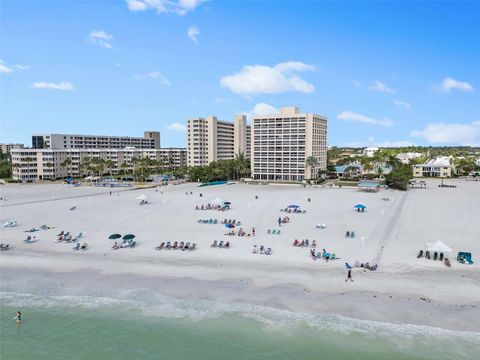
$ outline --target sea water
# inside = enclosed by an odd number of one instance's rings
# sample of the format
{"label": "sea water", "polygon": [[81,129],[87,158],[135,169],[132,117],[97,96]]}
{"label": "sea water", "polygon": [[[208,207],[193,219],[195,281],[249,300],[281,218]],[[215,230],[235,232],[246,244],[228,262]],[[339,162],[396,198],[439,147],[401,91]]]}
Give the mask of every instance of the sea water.
{"label": "sea water", "polygon": [[[219,304],[201,301],[181,301],[173,299],[125,300],[79,296],[52,296],[1,292],[0,297],[0,356],[1,360],[44,359],[199,359],[231,359],[348,359],[369,360],[382,359],[478,359],[480,352],[480,333],[455,331],[414,325],[397,325],[352,319],[333,315],[314,316],[247,304]],[[18,327],[13,318],[18,309],[22,311],[23,321]]]}

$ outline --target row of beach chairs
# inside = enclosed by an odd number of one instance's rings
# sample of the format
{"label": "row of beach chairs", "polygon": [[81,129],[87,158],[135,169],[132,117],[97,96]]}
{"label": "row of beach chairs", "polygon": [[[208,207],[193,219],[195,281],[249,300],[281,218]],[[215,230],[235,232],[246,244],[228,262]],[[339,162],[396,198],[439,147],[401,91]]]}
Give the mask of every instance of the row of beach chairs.
{"label": "row of beach chairs", "polygon": [[355,231],[346,231],[345,237],[348,238],[354,238],[355,236]]}
{"label": "row of beach chairs", "polygon": [[425,257],[426,259],[430,259],[442,261],[444,260],[444,253],[440,252],[433,252],[433,254],[432,255],[430,251],[426,251],[420,250],[417,256],[417,258],[420,258]]}
{"label": "row of beach chairs", "polygon": [[292,213],[306,213],[306,210],[294,209],[284,208],[286,209],[280,209],[281,212]]}
{"label": "row of beach chairs", "polygon": [[155,247],[155,250],[183,250],[181,251],[188,250],[195,250],[197,249],[197,245],[196,243],[184,242],[179,242],[177,241],[173,242],[173,244],[169,241],[165,242],[161,242],[159,246]]}
{"label": "row of beach chairs", "polygon": [[217,224],[219,220],[210,218],[209,220],[205,219],[200,219],[199,218],[198,223],[209,224]]}
{"label": "row of beach chairs", "polygon": [[315,248],[316,246],[317,245],[315,240],[314,240],[310,243],[309,239],[307,239],[300,241],[297,239],[295,239],[293,243],[293,246],[296,247],[309,247]]}
{"label": "row of beach chairs", "polygon": [[323,259],[327,261],[331,260],[335,260],[337,259],[336,254],[326,252],[324,248],[322,251],[323,252],[315,252],[314,248],[313,250],[312,248],[311,253],[313,260],[322,259]]}
{"label": "row of beach chairs", "polygon": [[277,230],[273,229],[268,229],[267,232],[267,234],[276,235],[280,235],[281,233],[280,229]]}
{"label": "row of beach chairs", "polygon": [[15,221],[6,221],[3,225],[3,227],[16,227],[17,225],[17,221],[13,220]]}
{"label": "row of beach chairs", "polygon": [[[63,242],[67,243],[76,242],[80,240],[85,236],[83,232],[81,232],[74,237],[69,233],[71,232],[64,232],[62,231],[63,234],[57,235],[57,242]],[[30,241],[26,241],[31,237],[29,235],[25,241],[25,242],[29,242]]]}
{"label": "row of beach chairs", "polygon": [[231,245],[229,241],[220,241],[214,240],[211,246],[211,247],[216,248],[230,248]]}
{"label": "row of beach chairs", "polygon": [[261,247],[257,247],[257,245],[253,245],[253,248],[252,253],[257,254],[271,255],[272,253],[272,249],[269,247],[265,249],[266,248],[262,245],[259,246]]}
{"label": "row of beach chairs", "polygon": [[87,250],[88,246],[88,245],[85,241],[81,246],[80,242],[77,242],[75,246],[73,248],[74,251],[85,250]]}
{"label": "row of beach chairs", "polygon": [[231,224],[236,226],[240,226],[241,224],[241,222],[239,221],[234,220],[236,219],[231,220],[233,219],[225,219],[220,223],[223,224]]}

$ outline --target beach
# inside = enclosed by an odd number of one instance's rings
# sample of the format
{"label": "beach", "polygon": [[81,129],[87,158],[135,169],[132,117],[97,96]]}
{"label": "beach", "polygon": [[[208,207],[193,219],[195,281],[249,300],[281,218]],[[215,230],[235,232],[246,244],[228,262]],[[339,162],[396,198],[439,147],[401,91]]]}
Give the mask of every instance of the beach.
{"label": "beach", "polygon": [[[2,185],[1,222],[17,220],[17,227],[1,228],[1,243],[10,243],[11,250],[1,253],[1,294],[4,306],[11,307],[49,309],[58,307],[72,311],[129,306],[146,318],[201,319],[223,319],[230,316],[242,316],[273,328],[299,323],[334,334],[344,330],[352,334],[382,334],[390,332],[398,337],[426,336],[456,338],[471,350],[480,347],[480,278],[478,230],[480,186],[477,182],[450,180],[457,188],[439,188],[440,181],[428,180],[426,189],[413,189],[406,192],[382,190],[377,193],[358,192],[356,188],[322,188],[287,185],[257,185],[239,184],[199,187],[195,184],[172,185],[133,190],[100,188],[54,184]],[[452,267],[445,266],[442,261],[417,257],[419,250],[426,249],[425,243],[441,240],[453,250],[447,255]],[[73,244],[56,243],[57,235],[61,230],[86,234],[80,241],[89,243],[86,251],[72,251]],[[318,250],[336,254],[337,260],[311,259],[310,247],[293,247],[294,239],[316,241]],[[114,250],[109,236],[114,233],[135,235],[136,247]],[[155,250],[156,246],[165,241],[196,242],[197,250]],[[353,265],[357,262],[379,265],[376,272],[353,266],[352,273],[354,282],[345,282],[347,271],[344,263]],[[208,203],[231,202],[229,211],[195,210]],[[459,264],[456,260],[457,251],[470,251],[473,255],[474,265]],[[254,245],[272,249],[271,256],[252,252]],[[221,222],[226,219],[240,221],[241,225],[229,230]],[[230,248],[211,248],[213,240],[230,242]],[[241,227],[249,236],[228,236],[224,234]],[[297,204],[305,213],[279,211]],[[55,228],[29,233],[23,231],[45,225]],[[37,241],[31,244],[22,242],[27,235],[35,236]],[[355,204],[365,204],[365,212],[354,211]],[[286,216],[290,221],[279,226],[277,218]],[[217,219],[219,223],[199,223],[201,219]],[[149,204],[139,205],[141,195],[145,196]],[[345,238],[346,231],[355,231],[355,237]],[[279,235],[267,234],[272,229],[281,231]],[[454,355],[461,357],[470,353],[458,353]]]}

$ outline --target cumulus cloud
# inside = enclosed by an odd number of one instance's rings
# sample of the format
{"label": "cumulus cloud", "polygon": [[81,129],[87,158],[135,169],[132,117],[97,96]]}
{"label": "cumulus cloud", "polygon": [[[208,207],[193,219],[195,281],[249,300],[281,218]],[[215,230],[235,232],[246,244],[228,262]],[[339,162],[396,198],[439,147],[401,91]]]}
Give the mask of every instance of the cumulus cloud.
{"label": "cumulus cloud", "polygon": [[356,113],[349,111],[345,111],[338,115],[337,119],[345,121],[363,123],[372,125],[385,126],[390,126],[394,125],[392,120],[388,118],[380,119],[376,119],[366,116],[362,114]]}
{"label": "cumulus cloud", "polygon": [[279,113],[279,109],[269,104],[265,103],[258,103],[249,111],[245,111],[240,114],[247,116],[248,121],[250,121],[253,117],[257,116],[266,115],[276,114]]}
{"label": "cumulus cloud", "polygon": [[296,61],[287,61],[289,62],[280,63],[272,67],[261,65],[252,65],[244,66],[242,70],[232,75],[225,76],[220,79],[220,84],[225,87],[229,88],[232,92],[243,95],[252,95],[265,93],[269,94],[287,92],[293,91],[307,93],[311,93],[315,91],[315,87],[294,73],[296,72],[313,71],[315,70],[314,66]]}
{"label": "cumulus cloud", "polygon": [[474,92],[475,90],[473,86],[469,83],[464,81],[459,81],[452,78],[445,78],[442,82],[439,88],[441,92],[445,93],[449,93],[453,90],[456,90],[466,92]]}
{"label": "cumulus cloud", "polygon": [[111,42],[114,38],[112,35],[102,30],[92,30],[88,36],[87,37],[86,41],[87,43],[97,45],[104,48],[111,49],[113,48],[111,44]]}
{"label": "cumulus cloud", "polygon": [[172,131],[182,132],[186,132],[187,129],[185,125],[178,122],[173,122],[167,126],[167,130]]}
{"label": "cumulus cloud", "polygon": [[0,59],[0,73],[8,74],[14,72],[14,69],[11,68],[6,65],[2,59]]}
{"label": "cumulus cloud", "polygon": [[200,33],[197,27],[195,26],[191,26],[187,31],[187,35],[191,40],[197,44],[198,44],[198,40],[197,38]]}
{"label": "cumulus cloud", "polygon": [[129,10],[133,12],[138,12],[147,10],[152,9],[157,11],[157,13],[174,13],[180,15],[185,15],[187,12],[192,11],[202,3],[206,0],[126,0],[127,5]]}
{"label": "cumulus cloud", "polygon": [[368,88],[369,90],[377,92],[392,93],[396,93],[396,91],[394,89],[390,88],[387,86],[382,82],[377,80],[378,81],[374,81]]}
{"label": "cumulus cloud", "polygon": [[470,124],[450,123],[430,123],[422,130],[414,130],[409,134],[413,137],[420,137],[426,139],[429,143],[436,144],[448,144],[468,146],[480,146],[480,121],[476,121]]}
{"label": "cumulus cloud", "polygon": [[404,109],[408,111],[412,111],[412,108],[410,103],[404,101],[396,100],[395,99],[394,103],[396,106]]}
{"label": "cumulus cloud", "polygon": [[31,68],[29,67],[31,66],[27,65],[16,64],[15,67],[16,69],[21,70],[27,70]]}
{"label": "cumulus cloud", "polygon": [[64,91],[69,91],[74,89],[74,85],[70,82],[56,82],[58,83],[50,82],[34,82],[32,85],[33,88],[40,89],[48,89]]}
{"label": "cumulus cloud", "polygon": [[168,78],[167,78],[162,74],[161,73],[156,71],[153,71],[148,73],[142,74],[137,74],[133,75],[132,79],[134,80],[138,80],[149,79],[158,80],[162,85],[166,86],[170,86],[171,84]]}

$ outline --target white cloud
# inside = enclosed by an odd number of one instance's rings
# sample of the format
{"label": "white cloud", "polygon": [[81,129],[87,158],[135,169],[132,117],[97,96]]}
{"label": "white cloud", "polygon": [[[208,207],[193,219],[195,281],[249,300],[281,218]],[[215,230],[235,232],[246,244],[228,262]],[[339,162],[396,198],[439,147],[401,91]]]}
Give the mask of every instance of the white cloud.
{"label": "white cloud", "polygon": [[252,110],[248,111],[244,111],[240,114],[247,116],[248,121],[252,121],[251,120],[254,116],[261,115],[266,115],[277,114],[279,113],[279,109],[269,104],[265,103],[257,103]]}
{"label": "white cloud", "polygon": [[374,81],[368,88],[369,90],[378,92],[391,93],[396,93],[396,91],[394,89],[390,88],[380,81],[376,80],[378,81]]}
{"label": "white cloud", "polygon": [[354,80],[353,82],[352,80],[352,85],[356,87],[362,87],[362,83],[360,81]]}
{"label": "white cloud", "polygon": [[156,71],[154,71],[144,74],[137,74],[133,75],[132,79],[134,80],[138,80],[149,79],[158,80],[162,85],[166,86],[170,86],[171,84],[168,78],[167,78],[162,74],[161,73]]}
{"label": "white cloud", "polygon": [[126,0],[127,4],[129,10],[133,12],[138,12],[153,9],[157,11],[157,13],[174,13],[180,15],[185,15],[187,12],[192,11],[198,6],[206,0]]}
{"label": "white cloud", "polygon": [[404,101],[396,100],[395,99],[394,103],[396,106],[404,109],[408,111],[412,111],[412,108],[410,103]]}
{"label": "white cloud", "polygon": [[445,78],[441,84],[439,88],[441,92],[445,93],[449,93],[453,90],[457,90],[465,92],[474,92],[475,90],[473,86],[470,83],[462,81],[458,81],[452,78]]}
{"label": "white cloud", "polygon": [[172,131],[182,132],[186,132],[186,126],[178,122],[173,122],[175,123],[172,123],[167,126],[167,130]]}
{"label": "white cloud", "polygon": [[32,85],[33,88],[40,89],[50,89],[64,91],[74,90],[74,85],[70,82],[60,82],[56,83],[52,82],[34,82]]}
{"label": "white cloud", "polygon": [[232,92],[243,95],[250,95],[266,93],[269,94],[293,91],[308,93],[314,92],[315,87],[295,74],[295,72],[310,71],[316,70],[312,65],[305,64],[301,62],[290,61],[288,62],[280,63],[272,67],[261,65],[252,65],[244,66],[242,70],[232,75],[225,76],[220,79],[221,85],[230,89]]}
{"label": "white cloud", "polygon": [[197,27],[195,26],[191,26],[187,31],[187,36],[193,41],[197,44],[198,44],[198,40],[197,37],[200,33]]}
{"label": "white cloud", "polygon": [[29,67],[31,66],[27,65],[16,64],[14,67],[19,70],[27,70],[31,68]]}
{"label": "white cloud", "polygon": [[14,72],[14,69],[11,68],[6,65],[2,59],[0,59],[0,73],[8,74]]}
{"label": "white cloud", "polygon": [[349,111],[344,111],[336,117],[340,120],[346,121],[363,123],[367,124],[383,126],[390,126],[394,125],[392,120],[387,118],[381,119],[377,119],[371,118],[361,114],[356,113]]}
{"label": "white cloud", "polygon": [[87,37],[86,41],[87,43],[97,45],[104,48],[111,49],[113,48],[111,44],[111,42],[114,38],[112,35],[102,30],[92,30],[88,36]]}
{"label": "white cloud", "polygon": [[425,139],[430,143],[435,144],[448,144],[468,146],[480,146],[480,121],[476,121],[470,124],[449,123],[430,123],[422,130],[414,130],[409,134],[413,137],[421,137]]}

